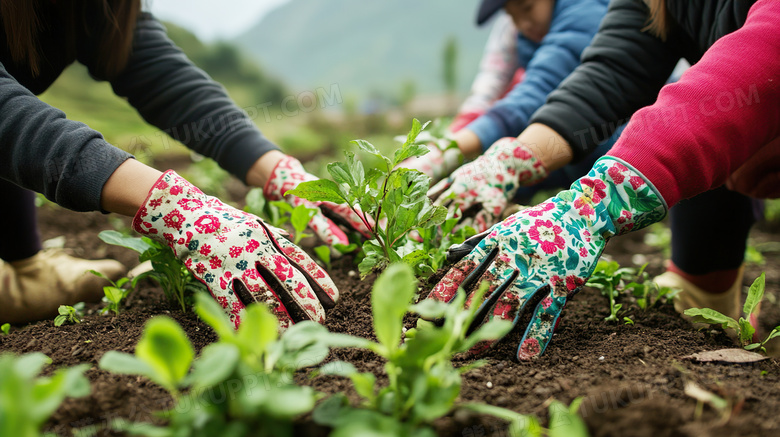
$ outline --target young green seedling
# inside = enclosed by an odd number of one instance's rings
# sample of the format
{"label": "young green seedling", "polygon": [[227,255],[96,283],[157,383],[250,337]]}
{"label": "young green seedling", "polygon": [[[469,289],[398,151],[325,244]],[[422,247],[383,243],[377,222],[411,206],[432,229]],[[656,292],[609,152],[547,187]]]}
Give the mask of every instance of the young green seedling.
{"label": "young green seedling", "polygon": [[[371,297],[374,328],[378,342],[360,339],[362,346],[387,359],[385,368],[389,384],[380,388],[373,373],[359,373],[351,363],[336,361],[327,364],[320,369],[319,374],[344,376],[350,378],[358,394],[363,400],[362,408],[352,408],[342,394],[324,401],[314,412],[315,421],[335,428],[334,435],[378,435],[381,431],[388,435],[402,435],[419,436],[433,433],[426,425],[451,411],[461,388],[461,374],[483,363],[479,361],[457,369],[453,367],[451,360],[454,355],[469,350],[481,341],[500,338],[512,327],[510,322],[494,319],[466,337],[478,305],[464,310],[465,293],[460,292],[452,304],[428,300],[416,305],[408,306],[418,290],[411,266],[401,263],[391,265],[375,282]],[[407,331],[403,342],[403,319],[408,310],[431,319],[444,319],[443,326],[438,326],[420,319],[417,328]],[[474,299],[478,301],[487,289],[482,286]]]}
{"label": "young green seedling", "polygon": [[6,323],[1,326],[0,327],[0,331],[2,331],[3,335],[7,335],[6,336],[10,334],[11,325],[8,323]]}
{"label": "young green seedling", "polygon": [[300,387],[293,384],[293,374],[298,369],[318,364],[326,358],[332,345],[343,347],[363,344],[347,336],[328,333],[325,327],[313,322],[301,322],[290,328],[280,337],[278,333],[278,320],[265,305],[251,304],[242,315],[242,325],[236,330],[219,305],[208,294],[200,293],[196,297],[196,313],[219,335],[219,340],[205,347],[196,359],[192,345],[181,327],[171,319],[164,316],[155,317],[147,323],[134,355],[113,351],[107,352],[100,360],[100,368],[116,373],[145,376],[168,391],[176,402],[176,407],[162,414],[168,419],[168,426],[160,428],[149,424],[116,425],[120,430],[135,434],[165,437],[187,436],[202,437],[228,435],[239,437],[269,436],[292,436],[292,419],[310,411],[321,396],[309,387]]}
{"label": "young green seedling", "polygon": [[60,326],[67,323],[72,324],[81,323],[82,319],[83,311],[85,305],[82,301],[72,306],[60,305],[58,309],[58,316],[55,317],[54,322],[55,326]]}
{"label": "young green seedling", "polygon": [[[108,305],[100,310],[100,314],[105,314],[110,311],[117,315],[119,315],[122,303],[132,290],[132,288],[122,288],[131,281],[127,278],[121,278],[116,282],[112,281],[107,277],[101,273],[94,270],[89,270],[92,274],[108,281],[112,285],[103,287],[104,295],[103,301]],[[62,306],[61,306],[60,314],[62,315]]]}
{"label": "young green seedling", "polygon": [[556,400],[551,401],[548,406],[549,422],[549,428],[542,428],[536,417],[524,415],[502,408],[489,405],[474,403],[467,403],[460,406],[462,408],[479,413],[493,416],[509,422],[508,436],[513,437],[539,437],[543,436],[554,437],[585,437],[589,436],[585,423],[578,413],[579,408],[585,397],[578,397],[567,407],[562,403]]}
{"label": "young green seedling", "polygon": [[33,353],[20,356],[5,354],[0,355],[0,436],[28,436],[32,437],[42,435],[41,428],[55,412],[66,398],[78,398],[86,396],[90,393],[90,385],[84,373],[91,365],[83,364],[69,368],[58,369],[49,376],[45,377],[38,376],[51,361],[46,355],[39,353]]}
{"label": "young green seedling", "polygon": [[363,276],[373,271],[381,271],[391,263],[401,261],[416,267],[425,258],[408,246],[408,235],[412,230],[439,226],[446,218],[447,210],[439,206],[433,206],[427,194],[431,180],[420,171],[398,168],[398,164],[410,157],[421,156],[429,152],[427,147],[416,142],[416,138],[425,127],[416,118],[401,149],[396,150],[392,158],[385,156],[372,144],[364,140],[353,141],[359,149],[378,158],[384,168],[374,168],[366,171],[353,152],[345,151],[345,161],[330,163],[327,168],[333,180],[321,179],[302,183],[287,193],[312,201],[325,201],[346,204],[364,219],[364,224],[374,237],[363,244],[364,257],[358,267]]}
{"label": "young green seedling", "polygon": [[320,246],[314,247],[314,251],[317,256],[325,265],[327,270],[331,270],[331,253],[330,248],[326,245],[322,245]]}
{"label": "young green seedling", "polygon": [[755,313],[763,299],[765,287],[765,275],[763,272],[760,277],[755,280],[751,286],[745,303],[743,307],[743,313],[745,317],[741,317],[738,321],[717,311],[707,308],[693,308],[685,310],[684,314],[691,317],[693,322],[711,324],[718,324],[725,330],[729,329],[736,333],[738,341],[743,348],[747,350],[753,350],[757,349],[762,352],[766,352],[765,345],[768,341],[776,337],[780,336],[780,326],[774,328],[770,333],[763,341],[756,343],[752,342],[755,333],[755,329],[750,322],[751,315]]}
{"label": "young green seedling", "polygon": [[650,280],[649,275],[645,270],[648,264],[646,263],[641,267],[634,280],[625,286],[625,290],[630,290],[633,296],[636,298],[637,304],[642,310],[646,310],[660,304],[665,303],[673,299],[680,291],[679,289],[659,286]]}
{"label": "young green seedling", "polygon": [[604,321],[614,322],[618,321],[617,314],[623,305],[616,303],[615,299],[619,294],[619,288],[624,278],[633,273],[633,269],[627,268],[621,268],[617,262],[600,260],[597,265],[591,277],[585,285],[601,289],[602,294],[609,298],[610,314]]}
{"label": "young green seedling", "polygon": [[102,231],[99,235],[100,239],[109,244],[120,246],[131,249],[139,253],[139,262],[150,260],[153,270],[141,274],[133,278],[131,282],[131,288],[135,289],[139,281],[146,278],[152,279],[159,283],[165,295],[169,301],[180,306],[185,313],[191,305],[194,293],[205,291],[207,287],[195,278],[169,247],[145,237],[139,238],[125,236],[115,231]]}

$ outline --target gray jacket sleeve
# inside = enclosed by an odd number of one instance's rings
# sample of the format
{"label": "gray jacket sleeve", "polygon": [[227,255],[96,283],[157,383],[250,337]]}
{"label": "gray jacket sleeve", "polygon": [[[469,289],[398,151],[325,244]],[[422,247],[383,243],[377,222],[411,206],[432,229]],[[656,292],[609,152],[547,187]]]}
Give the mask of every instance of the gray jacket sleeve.
{"label": "gray jacket sleeve", "polygon": [[[147,13],[143,13],[136,26],[132,55],[125,70],[110,82],[116,95],[126,98],[145,120],[197,152],[218,161],[219,165],[243,181],[249,169],[261,155],[278,147],[265,138],[246,113],[231,100],[222,86],[213,80],[202,70],[194,65],[186,56],[167,36],[164,26]],[[79,61],[87,65],[94,77],[92,54],[97,52],[88,48],[80,48]]]}
{"label": "gray jacket sleeve", "polygon": [[12,77],[0,62],[0,177],[25,188],[42,193],[49,199],[67,208],[79,211],[100,210],[100,197],[103,185],[118,166],[128,159],[131,155],[107,143],[100,133],[79,122],[68,120],[63,112],[44,103]]}
{"label": "gray jacket sleeve", "polygon": [[583,52],[582,63],[573,72],[548,98],[547,103],[534,113],[530,123],[542,123],[552,128],[568,141],[574,154],[575,162],[585,157],[627,120],[637,110],[654,102],[677,62],[682,57],[680,36],[673,31],[666,42],[641,29],[647,25],[648,11],[642,0],[613,0],[591,45]]}

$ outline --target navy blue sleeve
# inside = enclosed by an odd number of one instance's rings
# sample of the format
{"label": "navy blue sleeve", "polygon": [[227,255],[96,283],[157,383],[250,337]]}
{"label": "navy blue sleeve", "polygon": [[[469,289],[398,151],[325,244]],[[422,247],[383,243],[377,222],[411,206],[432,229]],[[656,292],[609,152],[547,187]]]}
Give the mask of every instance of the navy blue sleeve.
{"label": "navy blue sleeve", "polygon": [[0,62],[0,177],[17,185],[43,194],[49,199],[64,207],[78,211],[89,211],[100,210],[100,198],[103,186],[113,172],[131,155],[107,143],[100,133],[79,122],[68,120],[63,112],[41,101],[7,72]]}
{"label": "navy blue sleeve", "polygon": [[[512,89],[509,94],[496,103],[487,113],[470,124],[467,128],[475,133],[480,139],[483,149],[487,149],[498,139],[508,136],[517,136],[527,127],[532,116],[545,102],[548,96],[580,63],[580,56],[598,30],[600,23],[606,12],[608,2],[604,0],[559,0],[556,4],[550,30],[536,49],[527,64],[524,79]],[[521,37],[521,42],[527,45],[533,43]]]}
{"label": "navy blue sleeve", "polygon": [[[243,181],[250,167],[265,153],[279,148],[265,138],[246,113],[230,99],[224,88],[191,62],[181,50],[168,38],[165,27],[148,13],[144,13],[138,21],[133,42],[133,51],[126,68],[119,76],[110,81],[116,94],[126,98],[147,122],[159,128],[194,151],[213,159],[222,167]],[[94,59],[90,55],[94,50],[86,50],[79,60],[89,67]]]}

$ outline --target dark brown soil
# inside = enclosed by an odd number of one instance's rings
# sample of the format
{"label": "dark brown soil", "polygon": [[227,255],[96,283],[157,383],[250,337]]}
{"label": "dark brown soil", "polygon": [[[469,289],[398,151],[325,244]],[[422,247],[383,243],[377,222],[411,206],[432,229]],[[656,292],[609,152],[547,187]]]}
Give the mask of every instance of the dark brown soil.
{"label": "dark brown soil", "polygon": [[[696,364],[681,358],[691,353],[733,346],[730,339],[719,330],[696,331],[667,305],[645,312],[624,298],[624,309],[619,316],[629,316],[635,324],[608,324],[602,320],[609,313],[607,300],[593,289],[585,289],[568,306],[550,347],[540,359],[526,364],[512,361],[518,337],[516,333],[487,354],[488,364],[464,375],[461,400],[485,402],[539,417],[546,424],[546,402],[554,398],[567,404],[580,395],[586,397],[580,411],[593,436],[754,436],[776,435],[780,429],[780,364],[776,358],[752,365]],[[90,305],[90,313],[82,324],[55,328],[50,320],[17,328],[7,337],[0,336],[0,352],[45,352],[57,367],[86,362],[95,366],[87,374],[92,382],[92,394],[86,398],[67,401],[48,423],[48,429],[62,435],[71,435],[72,429],[122,419],[142,421],[152,420],[152,412],[171,406],[171,399],[157,386],[140,378],[111,375],[96,368],[101,355],[108,350],[132,351],[147,319],[165,313],[181,323],[198,350],[215,339],[212,331],[192,314],[184,314],[164,302],[162,292],[148,283],[130,297],[125,310],[119,317],[97,315],[100,304]],[[100,230],[113,228],[106,216],[97,213],[83,214],[43,207],[39,219],[45,238],[66,235],[66,247],[87,258],[113,257],[132,267],[138,259],[132,252],[102,244],[96,235]],[[343,298],[329,314],[327,325],[332,331],[372,337],[369,293],[374,277],[360,283],[347,259],[334,264],[332,275]],[[780,323],[780,306],[775,302],[780,295],[780,255],[775,252],[766,254],[766,266],[749,266],[745,281],[746,286],[764,270],[767,274],[767,296],[760,319],[765,332]],[[435,423],[440,436],[507,436],[502,421],[457,412]],[[661,273],[664,261],[658,251],[643,244],[641,232],[613,241],[606,252],[624,265],[631,265],[634,254],[646,256],[651,274]],[[697,416],[697,402],[682,391],[688,380],[733,402],[731,414],[726,418],[706,405]],[[370,352],[358,350],[338,350],[328,358],[350,361],[361,370],[383,375],[383,362]],[[327,393],[343,392],[356,399],[350,384],[340,377],[321,377],[312,380],[300,373],[297,381]],[[752,234],[757,241],[775,241],[777,233],[757,230]],[[105,431],[98,435],[114,435]]]}

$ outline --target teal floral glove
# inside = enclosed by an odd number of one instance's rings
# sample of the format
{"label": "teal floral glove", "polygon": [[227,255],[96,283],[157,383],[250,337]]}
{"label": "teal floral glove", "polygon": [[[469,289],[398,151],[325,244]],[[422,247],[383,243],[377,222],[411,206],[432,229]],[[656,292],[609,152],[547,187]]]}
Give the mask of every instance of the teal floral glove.
{"label": "teal floral glove", "polygon": [[[451,302],[460,286],[469,293],[485,280],[490,284],[483,302],[468,302],[481,305],[471,331],[496,316],[517,324],[529,301],[538,302],[517,351],[518,360],[527,360],[541,355],[551,340],[555,326],[567,301],[580,290],[590,276],[609,238],[642,228],[664,219],[667,209],[665,202],[651,184],[635,170],[613,157],[603,157],[596,162],[588,175],[575,182],[570,189],[534,207],[518,212],[486,231],[449,250],[450,259],[462,258],[433,289],[428,298],[446,302]],[[476,346],[472,353],[478,353],[490,347],[495,342],[485,342]]]}

